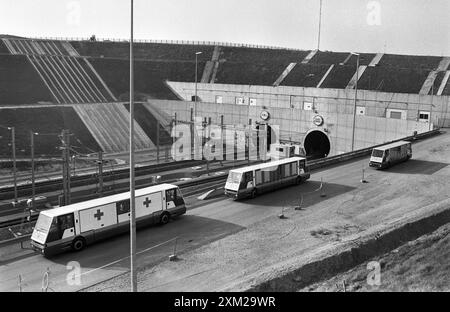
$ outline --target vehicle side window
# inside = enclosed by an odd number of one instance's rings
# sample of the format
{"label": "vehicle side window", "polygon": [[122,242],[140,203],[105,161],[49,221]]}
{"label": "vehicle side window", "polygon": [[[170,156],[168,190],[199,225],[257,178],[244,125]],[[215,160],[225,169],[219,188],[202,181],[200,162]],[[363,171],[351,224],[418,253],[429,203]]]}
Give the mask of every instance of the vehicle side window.
{"label": "vehicle side window", "polygon": [[54,217],[56,218],[53,218],[52,223],[49,230],[46,241],[47,243],[59,240],[60,238],[58,227],[58,218]]}
{"label": "vehicle side window", "polygon": [[166,190],[166,202],[172,202],[177,206],[183,205],[184,204],[184,200],[181,193],[178,189],[169,189],[171,190]]}
{"label": "vehicle side window", "polygon": [[280,170],[281,166],[279,166],[275,169],[277,170],[272,170],[270,173],[271,177],[271,181],[276,181],[280,179],[281,177]]}
{"label": "vehicle side window", "polygon": [[116,210],[118,215],[128,213],[130,212],[130,200],[125,200],[116,203]]}
{"label": "vehicle side window", "polygon": [[300,160],[299,162],[300,168],[305,169],[306,165],[306,161],[304,160]]}
{"label": "vehicle side window", "polygon": [[291,163],[291,171],[292,175],[296,175],[298,171],[297,162],[293,162],[295,163]]}
{"label": "vehicle side window", "polygon": [[291,167],[290,164],[284,164],[282,167],[282,177],[285,178],[290,176],[291,175],[290,168]]}
{"label": "vehicle side window", "polygon": [[65,230],[69,229],[74,227],[74,218],[73,213],[69,213],[71,214],[68,214],[56,217],[53,220],[47,237],[47,241],[46,242],[48,243],[62,239]]}
{"label": "vehicle side window", "polygon": [[58,218],[58,225],[60,232],[61,230],[61,235],[63,234],[64,230],[69,229],[74,227],[74,220],[73,213],[71,213],[66,215],[60,216]]}
{"label": "vehicle side window", "polygon": [[248,183],[253,181],[253,172],[251,171],[243,174],[243,177],[240,185],[240,189],[246,189],[248,184]]}
{"label": "vehicle side window", "polygon": [[266,183],[270,182],[270,171],[263,171],[263,179],[264,183]]}
{"label": "vehicle side window", "polygon": [[181,193],[179,189],[174,189],[175,197],[175,205],[180,206],[178,205],[182,205],[184,204],[184,200]]}
{"label": "vehicle side window", "polygon": [[166,202],[175,201],[175,192],[176,190],[174,189],[170,189],[172,190],[167,190],[166,193]]}
{"label": "vehicle side window", "polygon": [[256,171],[256,185],[261,185],[263,182],[263,177],[262,172],[263,171],[260,170]]}

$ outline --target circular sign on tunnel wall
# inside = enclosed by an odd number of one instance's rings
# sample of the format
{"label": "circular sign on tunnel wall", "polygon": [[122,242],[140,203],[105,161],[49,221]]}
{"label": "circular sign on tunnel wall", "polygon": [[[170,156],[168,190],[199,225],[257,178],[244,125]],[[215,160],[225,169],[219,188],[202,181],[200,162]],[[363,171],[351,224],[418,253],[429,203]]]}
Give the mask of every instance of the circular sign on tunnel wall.
{"label": "circular sign on tunnel wall", "polygon": [[316,115],[315,117],[314,115],[313,122],[316,126],[320,126],[324,124],[324,120],[322,116],[318,115]]}
{"label": "circular sign on tunnel wall", "polygon": [[260,113],[260,118],[263,120],[267,121],[270,117],[270,113],[268,111],[264,110]]}

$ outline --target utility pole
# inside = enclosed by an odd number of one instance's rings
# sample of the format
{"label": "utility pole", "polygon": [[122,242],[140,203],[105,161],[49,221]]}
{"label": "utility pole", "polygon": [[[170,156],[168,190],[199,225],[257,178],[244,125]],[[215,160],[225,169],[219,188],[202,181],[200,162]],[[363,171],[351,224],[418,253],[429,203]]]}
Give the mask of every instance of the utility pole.
{"label": "utility pole", "polygon": [[160,147],[160,123],[158,119],[157,121],[157,125],[156,123],[157,131],[157,143],[156,141],[157,149],[157,163],[159,163]]}
{"label": "utility pole", "polygon": [[67,169],[66,171],[67,164],[65,146],[65,130],[62,130],[61,136],[61,140],[62,146],[60,147],[62,155],[62,170],[63,186],[63,190],[62,203],[59,204],[63,206],[67,205],[67,195],[66,195],[68,191],[67,186]]}
{"label": "utility pole", "polygon": [[32,194],[31,209],[34,210],[35,210],[35,165],[34,156],[35,158],[34,151],[34,137],[35,133],[32,131],[30,131],[30,138],[31,156],[31,174],[32,190]]}
{"label": "utility pole", "polygon": [[[174,116],[174,120],[172,126],[171,132],[172,138],[172,146],[175,147],[175,143],[176,140],[175,133],[177,125],[177,113],[175,112]],[[175,148],[173,150],[174,155],[172,155],[173,160],[176,161],[177,149]],[[166,156],[166,161],[168,161],[167,157]]]}
{"label": "utility pole", "polygon": [[357,56],[356,76],[355,92],[354,101],[353,118],[352,137],[352,142],[351,151],[354,151],[355,132],[356,120],[357,100],[358,85],[359,75],[359,65],[360,55],[357,53],[352,53],[352,54]]}
{"label": "utility pole", "polygon": [[12,154],[13,170],[13,174],[14,194],[14,204],[15,206],[18,202],[17,180],[17,175],[16,156],[16,146],[15,131],[15,127],[8,127],[0,125],[0,128],[3,128],[8,130],[11,131],[11,140]]}
{"label": "utility pole", "polygon": [[137,273],[135,265],[136,265],[136,222],[135,199],[135,193],[134,148],[134,75],[133,52],[134,23],[134,0],[131,0],[131,10],[130,53],[130,123],[129,132],[130,140],[129,144],[130,152],[130,216],[130,253],[131,289],[132,293],[137,291]]}
{"label": "utility pole", "polygon": [[12,141],[12,147],[13,167],[13,171],[14,191],[14,201],[17,205],[18,199],[17,180],[17,174],[16,155],[16,150],[15,131],[15,127],[10,127],[11,131]]}
{"label": "utility pole", "polygon": [[71,181],[70,166],[70,160],[71,162],[70,153],[70,135],[68,130],[62,130],[61,138],[62,142],[62,146],[61,148],[62,152],[63,174],[63,191],[64,205],[69,205],[71,202],[70,179]]}
{"label": "utility pole", "polygon": [[248,121],[248,129],[246,137],[247,137],[247,144],[248,164],[250,164],[250,145],[251,135],[251,131],[252,119],[249,118]]}
{"label": "utility pole", "polygon": [[194,110],[194,117],[198,116],[197,115],[197,92],[198,74],[198,55],[202,54],[202,52],[196,52],[195,55],[195,93]]}
{"label": "utility pole", "polygon": [[98,194],[99,192],[99,197],[102,197],[103,195],[103,153],[104,152],[100,151],[98,153],[98,160],[99,180],[99,187]]}

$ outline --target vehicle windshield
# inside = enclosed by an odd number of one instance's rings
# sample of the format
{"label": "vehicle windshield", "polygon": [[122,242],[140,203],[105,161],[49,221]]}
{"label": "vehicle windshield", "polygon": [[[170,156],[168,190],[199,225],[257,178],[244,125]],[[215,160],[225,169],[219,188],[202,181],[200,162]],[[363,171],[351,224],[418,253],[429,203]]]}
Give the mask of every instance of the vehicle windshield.
{"label": "vehicle windshield", "polygon": [[230,172],[228,176],[227,182],[230,183],[240,183],[242,174],[241,173],[231,172]]}
{"label": "vehicle windshield", "polygon": [[374,149],[372,153],[373,158],[374,157],[378,157],[379,158],[383,157],[384,152],[385,151],[381,150]]}
{"label": "vehicle windshield", "polygon": [[52,223],[52,218],[48,216],[41,213],[35,225],[35,229],[41,232],[47,233],[49,231],[51,223]]}

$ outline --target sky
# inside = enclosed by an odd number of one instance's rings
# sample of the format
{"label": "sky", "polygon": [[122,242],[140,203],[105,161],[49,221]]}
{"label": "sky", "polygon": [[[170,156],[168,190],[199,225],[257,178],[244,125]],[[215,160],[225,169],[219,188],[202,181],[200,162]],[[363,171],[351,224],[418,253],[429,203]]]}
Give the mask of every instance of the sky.
{"label": "sky", "polygon": [[[211,41],[265,45],[307,50],[316,49],[318,45],[319,13],[320,0],[135,0],[134,35],[136,39]],[[338,51],[375,52],[422,55],[450,56],[450,0],[323,0],[320,50]],[[0,34],[34,37],[89,37],[94,34],[99,38],[113,38],[122,39],[129,38],[130,30],[130,0],[0,0]]]}

